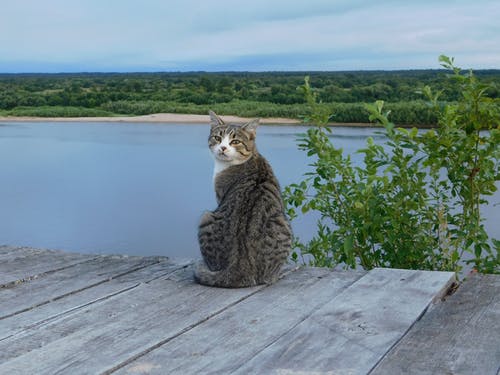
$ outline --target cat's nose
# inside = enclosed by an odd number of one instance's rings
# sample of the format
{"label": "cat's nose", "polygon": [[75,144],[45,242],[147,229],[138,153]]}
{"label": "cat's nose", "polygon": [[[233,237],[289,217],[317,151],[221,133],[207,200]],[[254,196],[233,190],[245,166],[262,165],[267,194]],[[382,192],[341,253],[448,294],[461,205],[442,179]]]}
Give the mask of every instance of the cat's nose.
{"label": "cat's nose", "polygon": [[227,148],[228,147],[222,146],[220,147],[222,152],[224,152]]}

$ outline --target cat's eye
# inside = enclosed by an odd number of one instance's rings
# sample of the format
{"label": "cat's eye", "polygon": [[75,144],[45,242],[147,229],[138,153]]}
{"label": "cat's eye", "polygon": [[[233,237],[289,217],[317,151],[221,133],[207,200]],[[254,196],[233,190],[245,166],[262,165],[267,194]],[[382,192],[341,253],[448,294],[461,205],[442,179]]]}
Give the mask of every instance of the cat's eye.
{"label": "cat's eye", "polygon": [[229,143],[232,145],[237,145],[241,143],[239,140],[233,140]]}
{"label": "cat's eye", "polygon": [[221,142],[221,137],[219,136],[214,136],[215,141],[220,142]]}

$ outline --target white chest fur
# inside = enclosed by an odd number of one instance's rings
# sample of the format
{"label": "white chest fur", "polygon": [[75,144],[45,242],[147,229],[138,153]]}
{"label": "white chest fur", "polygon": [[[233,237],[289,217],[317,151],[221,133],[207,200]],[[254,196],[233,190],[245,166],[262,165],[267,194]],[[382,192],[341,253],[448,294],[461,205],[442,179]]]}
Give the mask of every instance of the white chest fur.
{"label": "white chest fur", "polygon": [[232,164],[229,162],[225,162],[214,158],[214,171],[213,176],[214,182],[216,177],[220,172],[221,172],[230,166]]}

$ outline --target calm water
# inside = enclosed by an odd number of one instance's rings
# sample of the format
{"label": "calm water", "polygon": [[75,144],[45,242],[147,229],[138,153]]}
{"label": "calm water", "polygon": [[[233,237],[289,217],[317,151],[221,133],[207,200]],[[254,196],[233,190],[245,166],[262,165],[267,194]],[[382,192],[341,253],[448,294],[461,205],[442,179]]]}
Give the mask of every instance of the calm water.
{"label": "calm water", "polygon": [[[100,123],[2,123],[0,127],[0,244],[20,245],[97,253],[121,253],[135,255],[162,255],[174,257],[199,257],[196,237],[197,223],[203,210],[216,208],[212,185],[212,161],[206,145],[208,125]],[[271,163],[282,186],[299,181],[309,162],[303,152],[296,150],[296,135],[304,131],[304,127],[260,126],[258,133],[259,150]],[[374,134],[370,128],[336,128],[334,140],[349,153],[363,146],[366,137]],[[306,217],[293,223],[294,230],[301,238],[309,238],[315,229],[314,217]],[[500,209],[491,205],[486,210],[488,230],[499,239]],[[498,193],[492,201],[500,202]]]}

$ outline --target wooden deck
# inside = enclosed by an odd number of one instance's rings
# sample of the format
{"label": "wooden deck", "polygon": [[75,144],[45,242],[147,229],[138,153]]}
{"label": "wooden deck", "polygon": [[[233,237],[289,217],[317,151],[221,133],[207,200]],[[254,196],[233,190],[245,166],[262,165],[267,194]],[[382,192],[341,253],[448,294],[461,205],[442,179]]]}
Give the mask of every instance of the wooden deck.
{"label": "wooden deck", "polygon": [[452,273],[385,269],[376,269],[369,272],[346,272],[317,268],[289,268],[275,285],[241,289],[223,289],[200,286],[193,282],[191,262],[174,262],[162,257],[103,256],[0,246],[0,374],[227,374],[498,374],[500,364],[500,277],[476,275],[462,285],[456,293],[443,299],[455,279]]}

